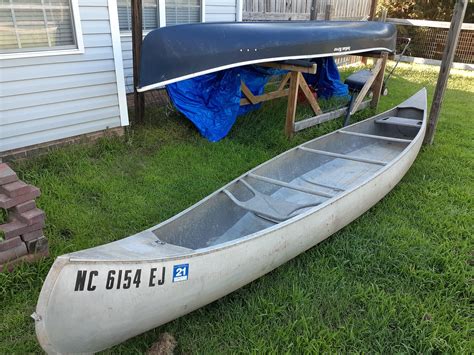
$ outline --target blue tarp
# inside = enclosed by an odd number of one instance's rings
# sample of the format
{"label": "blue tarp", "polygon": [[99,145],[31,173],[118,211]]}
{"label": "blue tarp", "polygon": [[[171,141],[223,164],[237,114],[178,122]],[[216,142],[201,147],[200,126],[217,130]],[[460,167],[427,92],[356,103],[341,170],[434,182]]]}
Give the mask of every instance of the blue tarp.
{"label": "blue tarp", "polygon": [[335,60],[331,57],[327,57],[323,58],[319,58],[311,60],[317,64],[317,72],[315,75],[309,74],[303,74],[307,83],[314,88],[317,88],[318,97],[326,99],[333,97],[347,97],[349,94],[348,86],[341,81],[340,75]]}
{"label": "blue tarp", "polygon": [[[240,106],[240,100],[243,96],[239,85],[242,79],[255,96],[263,94],[265,85],[271,76],[285,73],[284,71],[253,66],[244,66],[204,75],[183,81],[167,85],[168,94],[175,107],[188,118],[192,121],[202,135],[210,141],[215,142],[220,140],[226,136],[235,122],[237,116],[248,112],[259,107],[261,105],[252,105]],[[347,86],[341,83],[336,64],[332,58],[317,59],[318,71],[316,75],[305,75],[307,82],[318,88],[318,95],[323,97],[344,96],[348,94]]]}

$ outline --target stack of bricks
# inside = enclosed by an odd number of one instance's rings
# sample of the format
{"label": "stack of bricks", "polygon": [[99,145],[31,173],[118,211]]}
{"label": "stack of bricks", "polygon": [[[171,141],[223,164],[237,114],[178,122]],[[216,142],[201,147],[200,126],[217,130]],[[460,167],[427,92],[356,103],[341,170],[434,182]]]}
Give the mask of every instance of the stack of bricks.
{"label": "stack of bricks", "polygon": [[45,225],[45,215],[43,211],[36,207],[35,199],[40,195],[40,190],[19,180],[15,172],[6,163],[0,164],[0,207],[6,211],[7,217],[6,223],[0,224],[0,272],[4,270],[9,270],[15,265],[23,261],[34,261],[41,257],[48,255],[48,243],[43,233],[43,229]]}

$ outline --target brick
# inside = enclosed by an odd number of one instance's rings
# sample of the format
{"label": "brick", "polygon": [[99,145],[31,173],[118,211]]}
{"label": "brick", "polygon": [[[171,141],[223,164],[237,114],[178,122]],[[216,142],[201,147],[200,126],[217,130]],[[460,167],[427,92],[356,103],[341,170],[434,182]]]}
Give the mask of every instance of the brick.
{"label": "brick", "polygon": [[21,237],[23,241],[27,242],[32,240],[37,239],[43,236],[44,235],[43,230],[42,228],[26,233],[22,234]]}
{"label": "brick", "polygon": [[40,196],[40,190],[37,188],[33,186],[28,186],[29,189],[27,193],[24,194],[14,198],[9,197],[5,194],[0,194],[0,208],[8,209],[28,201],[33,200],[39,196]]}
{"label": "brick", "polygon": [[40,237],[40,238],[26,242],[27,249],[29,253],[38,253],[43,252],[48,249],[48,241],[44,236]]}
{"label": "brick", "polygon": [[4,232],[5,239],[10,239],[20,235],[21,234],[21,230],[26,227],[26,224],[20,222],[15,220],[10,221],[10,222],[0,225],[0,231]]}
{"label": "brick", "polygon": [[42,222],[34,224],[29,226],[17,220],[13,219],[8,223],[0,225],[0,230],[4,232],[5,236],[5,239],[9,239],[34,231],[44,228],[45,225],[44,220]]}
{"label": "brick", "polygon": [[26,245],[23,243],[18,246],[14,248],[3,251],[0,252],[0,264],[3,264],[13,260],[27,254],[28,253]]}
{"label": "brick", "polygon": [[30,188],[30,186],[22,181],[16,181],[0,186],[0,192],[1,192],[11,198],[14,198],[25,194],[29,192]]}
{"label": "brick", "polygon": [[11,271],[15,268],[14,267],[24,262],[34,262],[39,260],[45,257],[49,256],[49,250],[46,250],[46,251],[34,254],[30,254],[24,255],[19,258],[13,260],[6,263],[0,264],[0,272],[7,271]]}
{"label": "brick", "polygon": [[44,222],[45,218],[45,214],[44,213],[41,209],[36,208],[19,214],[17,213],[12,213],[12,217],[23,223],[27,224],[28,226],[31,225],[39,223]]}
{"label": "brick", "polygon": [[0,166],[0,185],[3,185],[14,182],[18,180],[18,178],[15,172],[5,163],[1,163]]}
{"label": "brick", "polygon": [[23,243],[23,242],[20,236],[19,236],[6,240],[0,241],[0,252],[13,248],[17,247]]}
{"label": "brick", "polygon": [[20,214],[33,209],[36,208],[36,204],[34,200],[30,200],[30,201],[25,202],[18,205],[12,208],[12,212]]}

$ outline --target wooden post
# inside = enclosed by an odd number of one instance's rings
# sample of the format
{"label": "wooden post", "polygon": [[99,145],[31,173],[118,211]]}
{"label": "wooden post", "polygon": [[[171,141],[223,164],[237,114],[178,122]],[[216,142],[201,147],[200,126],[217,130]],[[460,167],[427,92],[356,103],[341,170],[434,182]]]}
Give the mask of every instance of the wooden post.
{"label": "wooden post", "polygon": [[373,21],[375,17],[378,3],[378,0],[372,0],[370,9],[368,21]]}
{"label": "wooden post", "polygon": [[310,15],[310,20],[313,21],[317,20],[317,4],[318,0],[312,0],[311,10]]}
{"label": "wooden post", "polygon": [[388,53],[386,52],[382,52],[381,54],[381,58],[378,60],[381,60],[381,66],[376,78],[372,87],[372,91],[373,95],[370,105],[371,108],[376,109],[378,105],[383,87],[384,80],[384,76],[386,64],[387,63]]}
{"label": "wooden post", "polygon": [[432,144],[434,140],[434,136],[444,95],[446,88],[450,70],[454,57],[461,29],[467,6],[468,0],[457,0],[455,6],[451,23],[443,55],[436,87],[429,117],[427,130],[424,141],[425,144]]}
{"label": "wooden post", "polygon": [[300,77],[301,74],[298,72],[291,72],[290,85],[288,100],[287,112],[286,119],[285,129],[285,133],[288,138],[292,137],[294,130],[294,126],[296,110],[298,97],[298,92]]}
{"label": "wooden post", "polygon": [[371,75],[362,88],[359,92],[353,103],[351,108],[350,115],[354,114],[362,103],[364,98],[371,88],[376,80],[383,80],[383,71],[380,78],[380,75],[382,66],[386,67],[385,66],[386,58],[380,57],[376,62]]}
{"label": "wooden post", "polygon": [[328,2],[326,5],[325,12],[325,20],[329,21],[330,20],[331,20],[332,15],[332,11],[333,7],[331,3],[332,2]]}
{"label": "wooden post", "polygon": [[140,65],[141,51],[141,47],[143,38],[142,27],[142,0],[132,0],[132,41],[133,63],[133,72],[134,94],[134,100],[135,122],[143,122],[144,112],[144,106],[145,106],[143,93],[139,93],[137,89],[139,82]]}
{"label": "wooden post", "polygon": [[[368,21],[374,21],[374,20],[376,13],[378,2],[378,0],[372,0],[369,14]],[[367,57],[362,57],[361,61],[363,65],[367,65]]]}

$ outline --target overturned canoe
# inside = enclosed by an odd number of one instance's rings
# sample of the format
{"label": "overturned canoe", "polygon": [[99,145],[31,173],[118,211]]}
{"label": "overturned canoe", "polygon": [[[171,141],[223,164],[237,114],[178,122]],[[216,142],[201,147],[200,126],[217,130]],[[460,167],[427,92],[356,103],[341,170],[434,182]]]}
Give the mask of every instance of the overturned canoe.
{"label": "overturned canoe", "polygon": [[396,27],[391,24],[381,22],[341,21],[279,21],[277,22],[250,22],[204,23],[159,28],[148,33],[143,42],[140,69],[139,91],[146,91],[178,81],[221,70],[239,66],[280,60],[312,58],[342,55],[373,51],[395,51]]}
{"label": "overturned canoe", "polygon": [[280,155],[248,172],[173,218],[135,235],[112,243],[58,257],[45,280],[34,316],[39,343],[48,352],[71,353],[96,352],[179,317],[224,296],[263,275],[325,239],[355,219],[374,205],[398,183],[413,163],[420,149],[426,128],[426,93],[424,89],[405,102],[386,112],[305,143]]}

